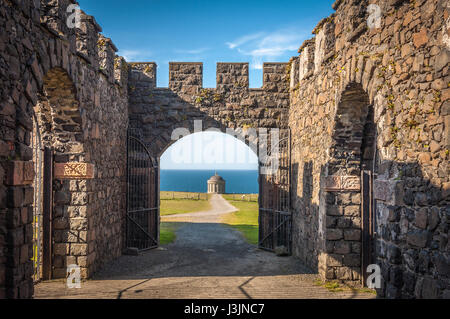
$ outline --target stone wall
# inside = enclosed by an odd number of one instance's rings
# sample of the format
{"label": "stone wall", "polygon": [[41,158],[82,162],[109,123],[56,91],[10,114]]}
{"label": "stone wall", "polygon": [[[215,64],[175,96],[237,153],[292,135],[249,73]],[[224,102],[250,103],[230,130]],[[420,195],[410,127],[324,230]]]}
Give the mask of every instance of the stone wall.
{"label": "stone wall", "polygon": [[[359,176],[361,169],[370,170],[377,174],[374,183],[376,203],[375,258],[373,262],[381,266],[383,280],[379,295],[391,298],[404,298],[449,297],[450,277],[449,246],[448,242],[450,181],[448,164],[450,143],[449,129],[450,125],[449,100],[450,95],[449,56],[449,9],[446,1],[434,0],[398,1],[363,1],[341,0],[332,5],[337,12],[320,22],[313,32],[316,36],[300,46],[300,56],[291,59],[291,101],[289,123],[292,133],[292,189],[294,216],[294,253],[318,271],[323,279],[332,280],[337,279],[356,284],[361,282],[361,191],[349,190],[329,191],[326,187],[330,177]],[[368,28],[369,3],[377,4],[381,10],[381,25]]]}
{"label": "stone wall", "polygon": [[263,70],[264,81],[262,89],[249,89],[249,63],[217,63],[217,88],[203,88],[202,84],[203,76],[203,63],[170,63],[169,88],[156,88],[156,63],[130,63],[129,86],[129,103],[130,127],[136,130],[155,157],[159,157],[174,141],[171,133],[177,128],[187,128],[194,134],[194,120],[201,120],[203,125],[202,130],[216,128],[223,131],[227,128],[237,129],[262,128],[287,128],[287,121],[289,101],[288,79],[286,73],[286,63],[265,63]]}
{"label": "stone wall", "polygon": [[126,128],[128,120],[127,67],[123,59],[115,56],[116,49],[111,41],[98,33],[102,31],[93,17],[82,13],[79,28],[68,28],[67,5],[77,2],[68,0],[48,1],[6,1],[0,2],[0,119],[1,123],[0,140],[0,297],[21,298],[31,297],[33,293],[32,272],[32,221],[33,189],[28,181],[18,179],[22,173],[18,168],[26,166],[32,159],[31,138],[33,112],[37,117],[44,145],[54,148],[55,165],[71,162],[88,163],[93,169],[93,175],[75,179],[56,178],[53,182],[53,243],[52,274],[54,278],[66,277],[66,265],[77,264],[81,267],[82,276],[87,277],[105,262],[120,255],[122,250],[122,230],[125,213]]}
{"label": "stone wall", "polygon": [[[293,254],[318,272],[324,280],[340,280],[360,286],[362,278],[362,204],[360,176],[362,170],[374,172],[375,222],[373,263],[380,265],[383,279],[379,296],[391,298],[450,298],[449,248],[450,194],[449,162],[450,139],[449,85],[450,27],[449,8],[446,0],[335,1],[333,7],[337,12],[321,21],[313,31],[315,36],[300,47],[299,54],[288,63],[265,63],[263,69],[263,88],[249,89],[249,65],[245,63],[217,63],[217,88],[203,88],[203,65],[199,63],[170,63],[169,88],[156,88],[156,63],[128,63],[114,54],[117,50],[111,40],[101,35],[101,28],[92,16],[82,13],[80,26],[69,28],[67,7],[73,0],[26,1],[22,0],[2,0],[0,4],[0,240],[0,298],[27,298],[32,296],[33,179],[31,138],[35,114],[44,146],[53,148],[55,177],[52,183],[52,278],[66,277],[67,265],[78,264],[85,279],[106,262],[120,255],[124,247],[126,188],[126,134],[128,125],[145,143],[156,159],[173,143],[172,132],[177,128],[204,130],[209,128],[232,129],[271,128],[291,128],[291,199],[293,211]],[[86,163],[86,175],[66,176],[64,168]],[[380,25],[369,9],[369,4],[376,4],[381,11]],[[202,120],[202,127],[195,127],[196,120]]]}

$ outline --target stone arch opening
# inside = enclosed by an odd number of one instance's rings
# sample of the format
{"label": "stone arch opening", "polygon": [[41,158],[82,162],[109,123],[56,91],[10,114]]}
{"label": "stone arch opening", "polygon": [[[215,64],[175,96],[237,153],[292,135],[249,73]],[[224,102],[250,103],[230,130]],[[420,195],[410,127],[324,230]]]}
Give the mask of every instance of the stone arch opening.
{"label": "stone arch opening", "polygon": [[34,109],[41,132],[43,143],[54,148],[57,153],[64,154],[80,154],[84,151],[82,143],[83,139],[81,123],[82,124],[81,114],[75,86],[65,70],[57,67],[48,71],[44,78],[43,90],[38,96],[38,102]]}
{"label": "stone arch opening", "polygon": [[[325,267],[319,266],[323,278],[329,280],[337,279],[358,285],[362,283],[365,276],[365,268],[373,252],[371,245],[371,226],[368,218],[373,215],[372,177],[375,169],[374,163],[376,146],[376,127],[374,123],[374,112],[369,97],[360,84],[351,82],[345,89],[341,96],[337,106],[332,142],[329,152],[330,159],[327,167],[328,175],[325,187],[325,230],[324,234],[326,257],[321,263],[325,263]],[[370,223],[374,222],[370,218]]]}
{"label": "stone arch opening", "polygon": [[337,107],[335,121],[335,125],[332,137],[332,144],[330,150],[330,156],[331,160],[328,166],[328,171],[329,175],[341,175],[360,176],[361,169],[369,169],[373,160],[374,155],[375,137],[374,113],[373,107],[370,103],[368,94],[364,91],[361,85],[356,83],[351,83],[346,88]]}
{"label": "stone arch opening", "polygon": [[[211,237],[223,238],[222,231],[215,235],[210,227],[222,227],[210,224],[221,224],[227,222],[222,218],[232,211],[226,211],[227,203],[223,200],[245,202],[255,209],[251,224],[245,226],[257,236],[258,232],[258,218],[259,214],[258,207],[259,183],[258,158],[256,152],[249,147],[246,143],[232,135],[218,129],[190,134],[180,139],[167,148],[160,159],[161,166],[160,181],[161,215],[161,234],[181,219],[182,215],[168,215],[174,202],[182,198],[197,201],[201,207],[200,211],[211,211],[211,216],[205,216],[197,218],[193,218],[191,222],[193,229],[196,229],[207,238],[196,244],[192,245],[193,250],[202,245],[212,245]],[[185,158],[183,162],[173,165],[173,159]],[[221,216],[210,210],[224,210]],[[197,153],[202,151],[202,157],[196,157]],[[209,198],[209,207],[203,208],[206,204]],[[173,170],[177,168],[183,168],[183,170]]]}
{"label": "stone arch opening", "polygon": [[[159,161],[163,170],[167,167],[164,162],[170,162],[172,166],[191,168],[200,168],[206,164],[214,174],[216,170],[225,169],[238,169],[244,166],[251,167],[252,170],[258,170],[258,153],[256,147],[252,147],[252,143],[257,143],[253,140],[253,136],[249,136],[233,130],[222,130],[218,128],[210,128],[204,131],[188,134],[177,140],[172,140],[159,157]],[[207,181],[207,179],[202,187],[207,193]]]}
{"label": "stone arch opening", "polygon": [[[42,196],[34,196],[34,233],[37,239],[39,233],[41,243],[33,249],[33,258],[40,261],[41,270],[35,279],[66,278],[67,266],[71,264],[86,265],[87,245],[87,213],[88,201],[87,194],[83,192],[87,186],[85,180],[77,179],[60,179],[57,166],[59,164],[74,162],[83,162],[85,158],[85,152],[83,143],[82,118],[76,88],[68,73],[64,69],[57,67],[48,71],[43,78],[43,90],[37,94],[38,100],[34,108],[35,127],[32,140],[36,143],[33,148],[33,154],[38,175],[34,186],[39,189]],[[38,248],[43,250],[38,254]]]}

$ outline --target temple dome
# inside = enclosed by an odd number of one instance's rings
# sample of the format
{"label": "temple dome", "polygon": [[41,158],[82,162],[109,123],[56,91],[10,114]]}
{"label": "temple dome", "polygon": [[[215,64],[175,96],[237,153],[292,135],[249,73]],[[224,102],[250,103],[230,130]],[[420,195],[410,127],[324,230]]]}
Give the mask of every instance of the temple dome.
{"label": "temple dome", "polygon": [[207,181],[208,193],[218,194],[222,194],[225,193],[225,180],[220,176],[219,176],[216,172],[214,176],[213,176]]}
{"label": "temple dome", "polygon": [[224,179],[220,176],[216,174],[217,175],[212,176],[209,180],[210,181],[224,181]]}

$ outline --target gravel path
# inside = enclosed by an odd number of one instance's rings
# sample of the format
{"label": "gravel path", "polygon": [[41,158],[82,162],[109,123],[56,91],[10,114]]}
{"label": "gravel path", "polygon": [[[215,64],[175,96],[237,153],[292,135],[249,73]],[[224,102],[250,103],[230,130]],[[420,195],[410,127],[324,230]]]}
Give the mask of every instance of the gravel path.
{"label": "gravel path", "polygon": [[212,207],[210,211],[164,217],[162,221],[177,223],[176,239],[174,243],[143,253],[138,256],[123,256],[108,264],[90,280],[82,283],[82,289],[67,289],[63,280],[40,283],[35,289],[35,298],[169,298],[173,299],[184,298],[229,298],[242,299],[255,298],[259,299],[270,298],[288,299],[309,298],[374,298],[372,294],[355,292],[350,290],[342,292],[331,292],[324,288],[315,285],[314,281],[317,276],[293,257],[278,257],[272,253],[260,250],[246,242],[240,233],[225,225],[219,223],[222,215],[237,210],[218,194],[211,199]]}
{"label": "gravel path", "polygon": [[161,222],[177,222],[200,223],[220,223],[221,219],[223,215],[231,213],[237,211],[238,209],[232,205],[220,195],[214,193],[209,200],[211,207],[211,209],[207,211],[182,214],[161,216]]}

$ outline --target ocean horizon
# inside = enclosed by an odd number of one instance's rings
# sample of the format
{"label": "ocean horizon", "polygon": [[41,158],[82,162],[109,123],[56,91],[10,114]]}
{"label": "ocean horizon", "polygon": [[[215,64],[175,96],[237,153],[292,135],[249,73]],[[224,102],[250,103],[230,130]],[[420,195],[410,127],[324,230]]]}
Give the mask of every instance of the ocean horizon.
{"label": "ocean horizon", "polygon": [[190,170],[176,169],[165,169],[160,171],[160,191],[166,191],[189,192],[207,193],[207,180],[217,172],[226,182],[226,193],[233,194],[256,194],[259,192],[258,175],[258,170],[243,170],[208,170],[194,169]]}

